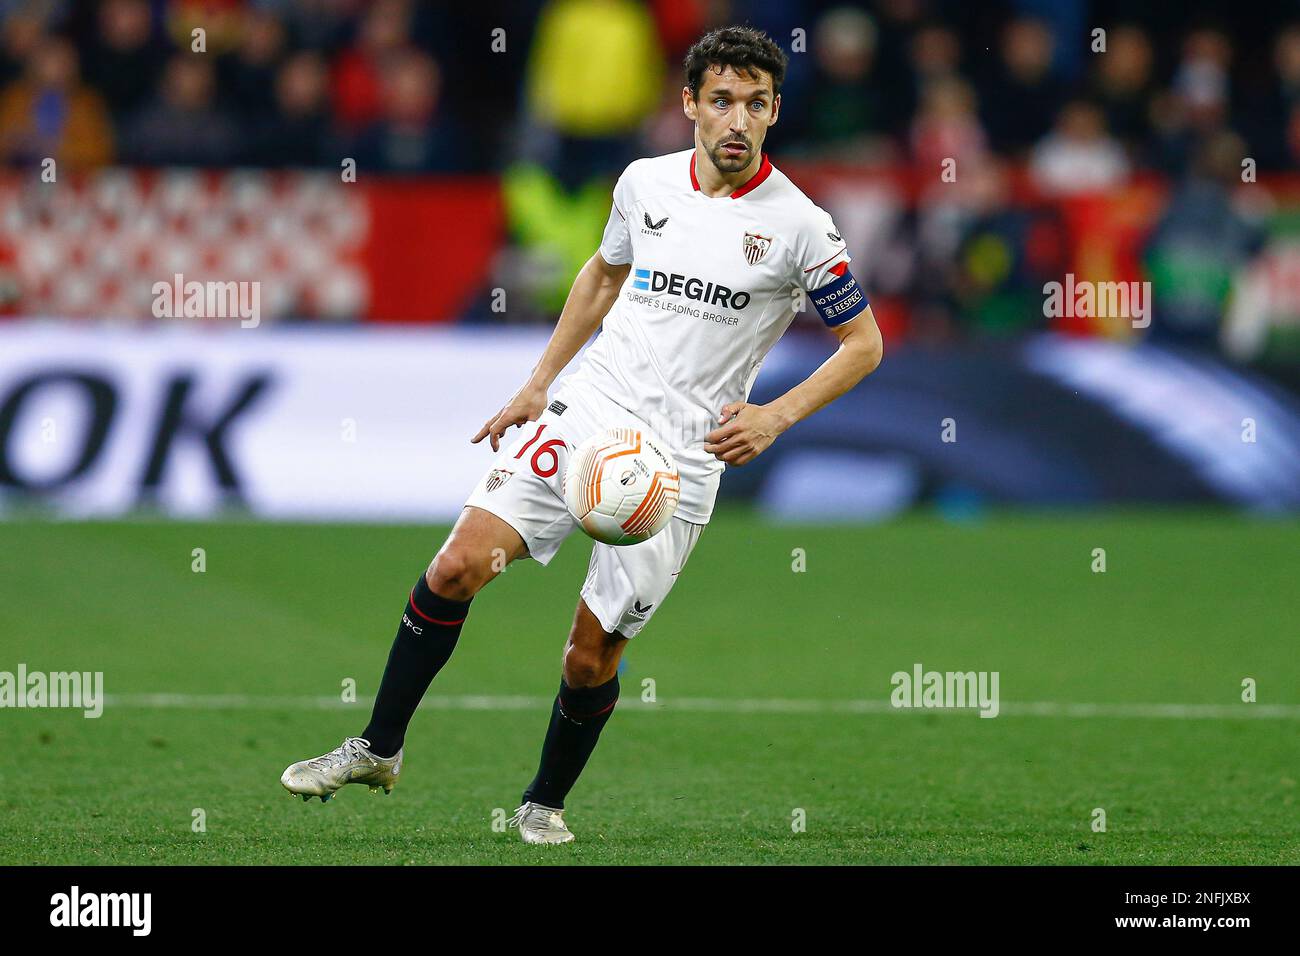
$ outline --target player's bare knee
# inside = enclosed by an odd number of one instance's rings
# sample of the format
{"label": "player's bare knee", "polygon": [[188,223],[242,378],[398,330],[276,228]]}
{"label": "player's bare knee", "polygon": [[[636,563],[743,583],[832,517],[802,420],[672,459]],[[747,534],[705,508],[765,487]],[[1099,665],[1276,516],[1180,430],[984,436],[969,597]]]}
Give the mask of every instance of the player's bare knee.
{"label": "player's bare knee", "polygon": [[452,600],[467,601],[485,584],[485,577],[465,549],[455,545],[448,545],[438,552],[426,572],[426,583],[435,594]]}
{"label": "player's bare knee", "polygon": [[611,659],[610,655],[597,648],[576,645],[571,642],[566,648],[564,660],[564,680],[567,685],[574,688],[599,686],[609,680],[617,670],[617,658]]}
{"label": "player's bare knee", "polygon": [[618,634],[605,631],[600,621],[587,605],[585,600],[580,600],[576,608],[572,627],[565,647],[563,664],[565,683],[572,687],[587,687],[598,686],[607,682],[615,675],[626,639]]}

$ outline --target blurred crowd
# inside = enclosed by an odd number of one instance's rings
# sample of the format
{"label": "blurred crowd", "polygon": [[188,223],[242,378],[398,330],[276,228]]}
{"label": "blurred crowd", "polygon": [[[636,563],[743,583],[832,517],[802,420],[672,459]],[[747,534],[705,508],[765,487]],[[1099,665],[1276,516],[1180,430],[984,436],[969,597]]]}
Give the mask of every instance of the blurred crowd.
{"label": "blurred crowd", "polygon": [[[10,164],[52,155],[72,164],[335,166],[343,154],[385,171],[500,171],[520,156],[548,160],[573,180],[617,169],[628,157],[686,145],[678,101],[681,56],[696,37],[715,24],[744,20],[766,30],[791,53],[786,110],[771,143],[785,155],[839,156],[858,162],[960,160],[986,152],[1027,159],[1043,182],[1062,189],[1105,188],[1144,166],[1175,173],[1186,167],[1201,140],[1225,130],[1238,136],[1262,169],[1295,166],[1300,158],[1300,16],[1289,22],[1265,0],[1203,17],[1175,2],[1114,5],[1067,0],[967,4],[942,0],[884,0],[868,5],[811,0],[487,0],[471,5],[405,0],[0,0],[0,150]],[[202,28],[203,53],[193,53],[193,30]]]}
{"label": "blurred crowd", "polygon": [[390,0],[373,4],[322,0],[277,3],[167,0],[103,0],[92,2],[33,1],[0,3],[0,153],[8,163],[23,164],[48,155],[73,168],[110,164],[188,166],[337,167],[345,155],[374,170],[456,171],[481,163],[442,106],[444,69],[431,42],[434,5]]}
{"label": "blurred crowd", "polygon": [[[1300,12],[1281,0],[1205,4],[1196,0],[990,0],[879,0],[870,4],[797,0],[485,0],[470,4],[409,0],[0,0],[0,162],[25,167],[49,156],[74,169],[109,165],[333,168],[350,156],[362,171],[392,173],[491,173],[500,175],[512,242],[502,255],[501,273],[527,277],[527,309],[513,309],[510,318],[553,315],[607,214],[611,177],[633,158],[689,146],[691,130],[680,109],[681,59],[690,43],[713,25],[743,21],[768,31],[791,55],[781,118],[768,143],[778,161],[935,171],[950,159],[967,174],[964,213],[927,215],[925,201],[886,237],[905,245],[907,262],[873,278],[875,287],[909,298],[917,329],[948,330],[965,320],[992,329],[1034,321],[1043,271],[1059,277],[1061,263],[1041,251],[1052,223],[1007,201],[1011,169],[1046,197],[1114,191],[1153,173],[1174,185],[1143,254],[1148,273],[1186,300],[1185,276],[1235,269],[1258,252],[1263,237],[1231,195],[1246,156],[1260,173],[1300,167]],[[1217,335],[1226,295],[1216,278],[1199,301],[1188,301],[1183,330],[1193,339]],[[1000,287],[988,294],[989,249],[1004,258]]]}

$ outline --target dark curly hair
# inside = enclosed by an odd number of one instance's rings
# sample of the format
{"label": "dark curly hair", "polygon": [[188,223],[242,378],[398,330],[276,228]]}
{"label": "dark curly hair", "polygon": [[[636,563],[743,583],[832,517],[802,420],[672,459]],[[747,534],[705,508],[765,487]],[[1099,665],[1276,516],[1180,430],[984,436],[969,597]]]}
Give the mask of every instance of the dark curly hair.
{"label": "dark curly hair", "polygon": [[711,67],[724,68],[728,66],[754,77],[756,68],[765,71],[772,76],[774,94],[779,93],[784,79],[788,57],[773,40],[763,32],[747,26],[728,26],[711,31],[696,41],[688,51],[684,61],[687,85],[694,99],[698,99],[704,71]]}

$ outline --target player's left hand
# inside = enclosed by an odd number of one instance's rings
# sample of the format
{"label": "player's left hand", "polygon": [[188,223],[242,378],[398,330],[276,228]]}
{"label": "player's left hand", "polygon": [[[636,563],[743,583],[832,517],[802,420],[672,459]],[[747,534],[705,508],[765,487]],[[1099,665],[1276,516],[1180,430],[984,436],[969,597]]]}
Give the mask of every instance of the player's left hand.
{"label": "player's left hand", "polygon": [[746,464],[771,445],[784,428],[777,414],[766,406],[739,402],[724,405],[719,420],[722,424],[705,436],[705,451],[729,464],[738,466]]}

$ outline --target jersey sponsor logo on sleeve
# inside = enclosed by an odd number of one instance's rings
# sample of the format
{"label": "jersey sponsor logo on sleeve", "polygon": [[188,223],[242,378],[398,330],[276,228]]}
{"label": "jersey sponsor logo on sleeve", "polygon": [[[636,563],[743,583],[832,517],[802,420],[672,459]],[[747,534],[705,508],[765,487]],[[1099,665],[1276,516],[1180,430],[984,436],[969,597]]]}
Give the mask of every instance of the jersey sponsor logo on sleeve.
{"label": "jersey sponsor logo on sleeve", "polygon": [[767,254],[771,246],[772,238],[763,236],[759,234],[746,232],[742,241],[742,252],[748,264],[752,266],[758,264]]}
{"label": "jersey sponsor logo on sleeve", "polygon": [[562,415],[567,408],[566,404],[558,400],[553,400],[548,407],[548,410],[557,415],[557,416]]}

